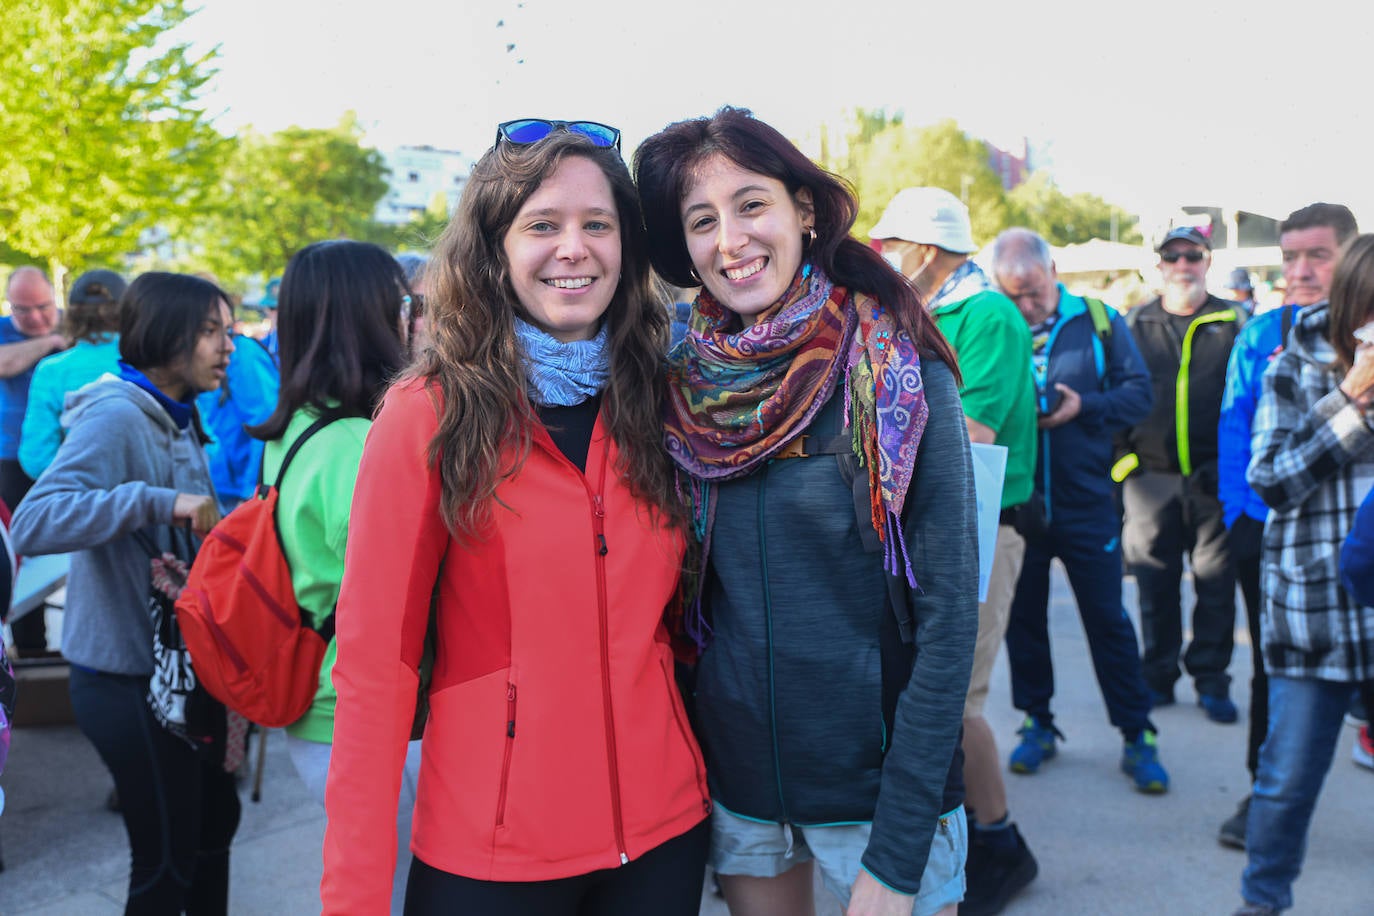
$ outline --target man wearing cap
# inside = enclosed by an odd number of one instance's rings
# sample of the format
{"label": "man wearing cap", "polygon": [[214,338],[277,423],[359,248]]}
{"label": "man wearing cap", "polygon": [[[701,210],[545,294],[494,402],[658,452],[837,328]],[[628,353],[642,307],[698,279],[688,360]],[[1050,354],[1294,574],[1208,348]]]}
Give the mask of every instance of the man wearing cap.
{"label": "man wearing cap", "polygon": [[[1317,202],[1292,212],[1278,227],[1287,303],[1247,322],[1237,338],[1228,363],[1218,438],[1219,497],[1223,505],[1231,559],[1244,601],[1251,643],[1252,669],[1248,729],[1247,767],[1253,783],[1258,774],[1259,752],[1268,731],[1268,678],[1265,670],[1261,629],[1261,541],[1269,508],[1245,480],[1252,450],[1253,424],[1261,394],[1261,377],[1284,345],[1299,308],[1326,303],[1342,245],[1359,232],[1353,213],[1343,205]],[[1222,823],[1217,837],[1222,845],[1244,850],[1250,799],[1247,793],[1234,814]]]}
{"label": "man wearing cap", "polygon": [[[10,314],[0,319],[0,496],[12,511],[34,482],[24,471],[18,460],[18,451],[33,369],[41,359],[68,346],[66,338],[55,330],[60,316],[56,306],[54,289],[46,274],[36,267],[26,266],[14,270],[7,280],[5,295]],[[46,648],[46,631],[41,613],[34,613],[15,621],[12,631],[16,648],[23,655],[43,652]]]}
{"label": "man wearing cap", "polygon": [[964,775],[972,826],[966,870],[968,891],[959,911],[967,916],[995,913],[1036,876],[1038,865],[1009,815],[995,738],[983,714],[993,664],[1006,631],[1008,616],[1026,544],[1012,523],[1018,511],[1032,495],[1036,445],[1036,409],[1030,372],[1031,342],[1028,328],[1013,302],[997,291],[970,256],[975,250],[967,207],[950,193],[935,187],[905,188],[893,198],[869,236],[881,242],[884,257],[913,283],[956,353],[962,378],[960,394],[971,442],[1003,444],[1008,450],[995,558],[986,601],[980,603],[978,633],[969,690],[964,711]]}
{"label": "man wearing cap", "polygon": [[1254,298],[1254,289],[1248,270],[1242,267],[1237,267],[1231,271],[1225,290],[1229,293],[1234,304],[1244,309],[1247,315],[1254,315],[1257,304]]}
{"label": "man wearing cap", "polygon": [[1188,556],[1196,599],[1192,619],[1192,641],[1181,661],[1194,681],[1198,703],[1213,722],[1234,723],[1239,714],[1228,696],[1235,612],[1235,580],[1229,557],[1222,506],[1218,497],[1217,433],[1227,360],[1246,314],[1234,304],[1207,294],[1206,277],[1211,258],[1209,233],[1194,226],[1179,226],[1168,231],[1157,248],[1163,284],[1161,296],[1129,312],[1127,322],[1153,379],[1153,408],[1147,417],[1125,435],[1126,454],[1113,471],[1118,481],[1125,476],[1123,545],[1127,566],[1136,578],[1144,648],[1143,671],[1154,707],[1173,704],[1182,648],[1181,584],[1184,554]]}
{"label": "man wearing cap", "polygon": [[1036,389],[1040,434],[1033,503],[1040,508],[1040,524],[1025,529],[1027,550],[1012,606],[1006,639],[1014,705],[1026,714],[1019,746],[1010,754],[1010,770],[1031,775],[1056,754],[1057,730],[1051,708],[1055,684],[1048,625],[1051,561],[1057,557],[1065,568],[1086,634],[1094,668],[1111,723],[1122,732],[1124,744],[1120,767],[1143,793],[1167,792],[1169,776],[1160,762],[1146,684],[1142,676],[1138,637],[1122,603],[1121,520],[1114,510],[1111,436],[1146,417],[1151,407],[1151,378],[1123,318],[1103,303],[1073,295],[1058,281],[1050,247],[1039,234],[1017,227],[997,236],[990,263],[998,287],[1015,302],[1031,329],[1034,354],[1030,366]]}

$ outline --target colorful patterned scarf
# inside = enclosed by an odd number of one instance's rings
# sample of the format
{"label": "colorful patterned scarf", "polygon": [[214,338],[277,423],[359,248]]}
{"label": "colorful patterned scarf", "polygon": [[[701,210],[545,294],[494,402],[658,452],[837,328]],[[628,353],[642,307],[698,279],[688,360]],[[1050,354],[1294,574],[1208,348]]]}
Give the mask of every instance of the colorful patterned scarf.
{"label": "colorful patterned scarf", "polygon": [[[917,587],[902,534],[901,515],[928,413],[917,348],[886,308],[873,298],[837,287],[820,270],[806,264],[771,316],[739,331],[732,331],[734,316],[704,291],[696,298],[687,335],[670,357],[664,440],[672,459],[693,478],[692,509],[704,569],[714,511],[711,483],[747,475],[804,432],[844,376],[845,422],[851,428],[855,454],[868,469],[874,528],[884,544],[884,568]],[[707,633],[697,593],[686,622],[689,633],[700,648]]]}

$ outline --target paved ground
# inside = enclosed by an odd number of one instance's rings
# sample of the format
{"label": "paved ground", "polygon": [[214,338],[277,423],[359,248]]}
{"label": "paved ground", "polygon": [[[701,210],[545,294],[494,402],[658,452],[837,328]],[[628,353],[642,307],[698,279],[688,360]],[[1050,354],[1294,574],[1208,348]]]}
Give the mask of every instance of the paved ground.
{"label": "paved ground", "polygon": [[[1229,914],[1238,904],[1237,885],[1244,855],[1218,846],[1215,831],[1246,790],[1244,725],[1221,726],[1206,722],[1187,685],[1180,684],[1179,705],[1156,713],[1164,756],[1175,785],[1166,797],[1138,796],[1118,769],[1119,739],[1106,722],[1074,607],[1060,575],[1051,617],[1059,676],[1056,715],[1068,739],[1059,757],[1034,777],[1007,776],[1012,811],[1040,862],[1040,878],[1005,911],[1012,916],[1060,914]],[[8,806],[0,820],[0,841],[6,869],[0,876],[0,914],[7,916],[112,916],[121,912],[127,873],[127,848],[120,819],[102,807],[110,783],[94,752],[74,728],[61,726],[17,730],[3,783]],[[234,848],[231,911],[236,914],[305,914],[317,911],[318,856],[324,824],[323,812],[306,798],[287,757],[281,734],[269,735],[263,799],[258,805],[247,801]],[[1370,916],[1374,911],[1374,775],[1349,762],[1354,729],[1343,729],[1338,755],[1316,813],[1305,870],[1296,887],[1297,913],[1313,916]],[[996,670],[989,715],[1004,753],[1009,752],[1020,717],[1010,708],[1004,657]],[[1249,655],[1242,627],[1232,668],[1238,685],[1248,685]],[[724,916],[725,906],[708,895],[701,913]],[[821,899],[823,916],[839,913],[832,897]],[[1233,691],[1239,701],[1248,687]]]}

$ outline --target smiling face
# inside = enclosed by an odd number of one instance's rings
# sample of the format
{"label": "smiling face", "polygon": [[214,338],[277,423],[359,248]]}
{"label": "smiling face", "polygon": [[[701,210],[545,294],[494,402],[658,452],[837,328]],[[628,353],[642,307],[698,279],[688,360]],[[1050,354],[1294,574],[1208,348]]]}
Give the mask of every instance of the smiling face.
{"label": "smiling face", "polygon": [[502,241],[509,264],[509,275],[524,319],[560,341],[588,340],[594,337],[618,286],[622,256],[619,218],[610,183],[598,164],[582,156],[568,155],[523,204]]}
{"label": "smiling face", "polygon": [[55,303],[53,286],[36,270],[22,270],[15,273],[9,282],[6,297],[10,303],[14,326],[25,337],[36,337],[52,333],[56,326],[58,315]]}
{"label": "smiling face", "polygon": [[698,276],[715,299],[750,326],[772,309],[780,300],[800,268],[803,251],[802,239],[814,219],[810,194],[804,187],[792,195],[779,180],[742,169],[723,156],[714,156],[701,163],[681,202],[681,216],[688,251]]}

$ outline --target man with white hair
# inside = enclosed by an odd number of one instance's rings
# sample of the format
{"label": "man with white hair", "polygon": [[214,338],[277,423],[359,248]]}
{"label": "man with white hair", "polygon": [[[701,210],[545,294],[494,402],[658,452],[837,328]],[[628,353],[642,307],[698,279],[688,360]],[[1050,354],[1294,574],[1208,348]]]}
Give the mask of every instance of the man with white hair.
{"label": "man with white hair", "polygon": [[1122,603],[1121,517],[1106,508],[1114,504],[1112,435],[1145,418],[1152,404],[1151,378],[1123,318],[1103,303],[1073,295],[1058,281],[1051,250],[1045,240],[1029,229],[1003,231],[993,245],[991,268],[1000,289],[1015,303],[1031,330],[1033,354],[1029,367],[1036,385],[1040,435],[1033,501],[1040,523],[1026,533],[1026,553],[1010,614],[1007,638],[1014,706],[1026,714],[1020,745],[1010,754],[1010,770],[1031,775],[1056,754],[1057,730],[1051,709],[1054,681],[1047,617],[1051,561],[1057,557],[1063,563],[1079,609],[1094,668],[1111,723],[1121,731],[1125,743],[1120,765],[1142,793],[1165,793],[1170,781],[1159,759],[1136,633]]}

